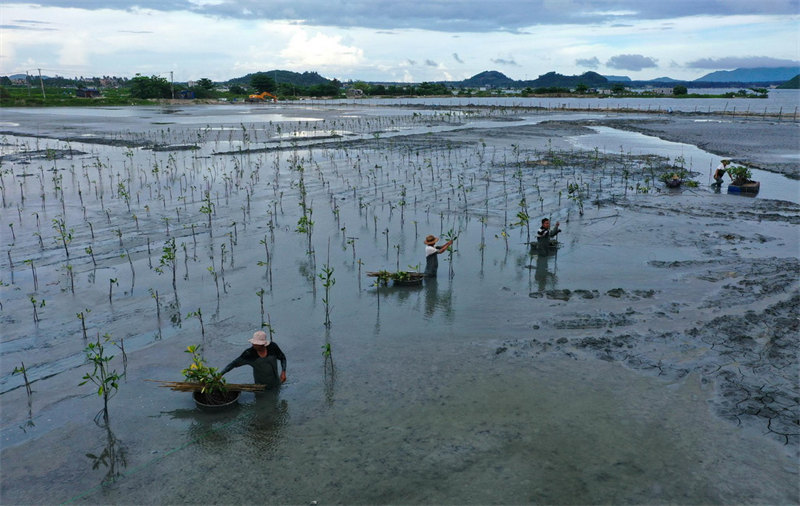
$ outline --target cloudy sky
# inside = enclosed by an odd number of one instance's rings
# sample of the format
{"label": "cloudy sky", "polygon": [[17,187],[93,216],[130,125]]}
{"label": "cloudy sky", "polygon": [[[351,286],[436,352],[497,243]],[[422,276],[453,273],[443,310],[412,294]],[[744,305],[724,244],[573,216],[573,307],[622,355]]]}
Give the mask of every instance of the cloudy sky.
{"label": "cloudy sky", "polygon": [[514,79],[533,79],[551,70],[569,76],[592,70],[604,75],[624,75],[636,79],[671,78],[692,80],[712,71],[747,67],[797,65],[800,57],[800,0],[137,0],[42,0],[32,4],[5,0],[0,3],[0,76],[28,72],[71,77],[113,75],[130,77],[136,74],[169,76],[171,70],[177,82],[205,77],[220,81],[254,72],[275,69],[317,72],[326,77],[347,80],[416,82],[465,79],[485,70],[497,70]]}

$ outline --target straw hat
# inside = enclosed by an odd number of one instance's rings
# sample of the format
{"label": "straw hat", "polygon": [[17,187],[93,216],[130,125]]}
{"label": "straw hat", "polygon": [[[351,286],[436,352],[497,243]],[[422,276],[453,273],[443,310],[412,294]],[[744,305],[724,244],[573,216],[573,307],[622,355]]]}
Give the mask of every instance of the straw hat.
{"label": "straw hat", "polygon": [[424,239],[424,244],[429,245],[427,246],[432,246],[436,244],[438,240],[438,238],[433,235],[429,235]]}
{"label": "straw hat", "polygon": [[270,344],[271,341],[268,338],[266,333],[262,331],[256,331],[251,339],[249,339],[249,342],[254,345],[266,346]]}

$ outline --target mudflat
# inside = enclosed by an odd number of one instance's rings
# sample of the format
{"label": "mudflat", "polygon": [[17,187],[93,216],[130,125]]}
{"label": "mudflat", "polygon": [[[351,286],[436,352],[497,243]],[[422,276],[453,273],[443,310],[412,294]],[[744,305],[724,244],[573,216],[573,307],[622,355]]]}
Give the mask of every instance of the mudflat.
{"label": "mudflat", "polygon": [[[800,207],[797,202],[727,194],[706,186],[705,169],[659,152],[644,154],[574,148],[598,124],[681,142],[781,175],[786,185],[797,184],[797,123],[709,116],[597,114],[526,115],[524,111],[244,105],[73,111],[9,111],[2,149],[6,257],[2,261],[1,491],[3,503],[196,503],[200,502],[481,504],[490,503],[797,503],[800,445],[799,335]],[[146,379],[177,380],[189,361],[185,346],[202,343],[206,362],[220,368],[244,351],[249,337],[267,321],[288,360],[288,383],[265,395],[242,394],[239,407],[222,415],[197,412],[189,394],[164,390]],[[425,235],[458,236],[454,249],[441,255],[438,277],[419,287],[372,287],[367,270],[416,270],[423,261]],[[82,349],[106,333],[112,366],[125,374],[109,406],[110,424],[93,421],[103,400],[81,380],[90,369]],[[561,233],[551,255],[540,256],[529,248],[543,216],[560,223]],[[661,180],[674,172],[699,183],[668,190]],[[320,281],[323,266],[333,267],[336,283],[327,295]],[[227,374],[229,382],[249,382],[251,371],[241,367]],[[11,372],[24,362],[33,392],[29,398],[21,375]],[[332,302],[331,327],[323,326],[326,301]]]}

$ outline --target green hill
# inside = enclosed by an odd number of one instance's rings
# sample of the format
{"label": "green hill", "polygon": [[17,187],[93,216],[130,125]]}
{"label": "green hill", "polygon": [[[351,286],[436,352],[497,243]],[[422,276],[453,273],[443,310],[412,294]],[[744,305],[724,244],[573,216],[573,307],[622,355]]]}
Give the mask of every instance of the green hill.
{"label": "green hill", "polygon": [[[283,70],[271,70],[264,72],[274,79],[279,84],[290,84],[295,86],[304,87],[330,83],[332,81],[321,76],[316,72],[306,72],[300,73]],[[251,73],[244,76],[235,78],[229,80],[227,84],[249,85],[251,79],[254,73]]]}
{"label": "green hill", "polygon": [[800,73],[789,80],[777,86],[777,89],[800,89]]}
{"label": "green hill", "polygon": [[508,87],[513,87],[516,82],[506,76],[502,73],[497,71],[485,71],[471,77],[461,82],[460,85],[466,87],[481,87],[485,86],[501,88]]}
{"label": "green hill", "polygon": [[589,87],[600,87],[608,84],[608,79],[595,72],[590,71],[578,76],[567,76],[559,74],[555,72],[550,72],[540,76],[536,79],[532,81],[525,81],[523,85],[535,88],[549,88],[554,87],[569,88],[573,88],[579,84],[583,84]]}

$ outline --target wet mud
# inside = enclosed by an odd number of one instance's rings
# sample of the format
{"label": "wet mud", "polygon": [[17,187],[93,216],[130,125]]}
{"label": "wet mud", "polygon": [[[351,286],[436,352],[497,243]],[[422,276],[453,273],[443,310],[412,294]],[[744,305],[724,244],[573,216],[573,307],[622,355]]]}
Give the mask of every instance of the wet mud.
{"label": "wet mud", "polygon": [[[286,108],[284,118],[270,108],[174,110],[170,128],[152,123],[162,112],[147,109],[124,115],[119,132],[97,118],[85,128],[96,137],[75,143],[70,117],[57,116],[50,132],[36,133],[39,118],[14,117],[20,129],[7,133],[3,148],[3,216],[1,273],[0,449],[3,465],[0,489],[3,503],[440,503],[795,503],[799,501],[800,403],[798,340],[800,205],[795,202],[717,194],[700,181],[706,169],[661,152],[634,154],[575,148],[570,139],[590,134],[595,123],[644,130],[638,118],[607,114],[542,117],[511,111]],[[289,382],[266,396],[243,394],[237,409],[219,415],[198,412],[189,394],[167,391],[145,380],[177,380],[188,363],[185,346],[201,343],[209,365],[222,367],[247,346],[247,338],[267,319],[289,361]],[[110,424],[94,423],[101,402],[96,390],[78,385],[87,371],[84,347],[106,333],[123,380],[110,406]],[[646,124],[651,134],[694,144],[697,132],[731,156],[791,175],[798,169],[734,144],[711,121],[682,128],[687,117]],[[452,251],[441,256],[438,277],[419,287],[374,287],[366,271],[414,269],[424,262],[422,240],[427,234],[459,236]],[[536,255],[529,245],[542,216],[564,229],[551,255]],[[765,121],[758,126],[777,139],[764,148],[777,156],[798,139],[791,126]],[[660,178],[677,170],[701,184],[669,191]],[[313,210],[313,233],[300,230],[304,199]],[[336,282],[328,295],[320,281],[323,266],[334,267]],[[227,374],[230,382],[249,382],[245,368]],[[32,391],[30,398],[16,367],[24,363]],[[242,111],[269,116],[251,123],[241,121]],[[331,327],[323,326],[327,298],[332,298]],[[269,488],[251,470],[269,468]],[[31,479],[51,486],[30,488]]]}

